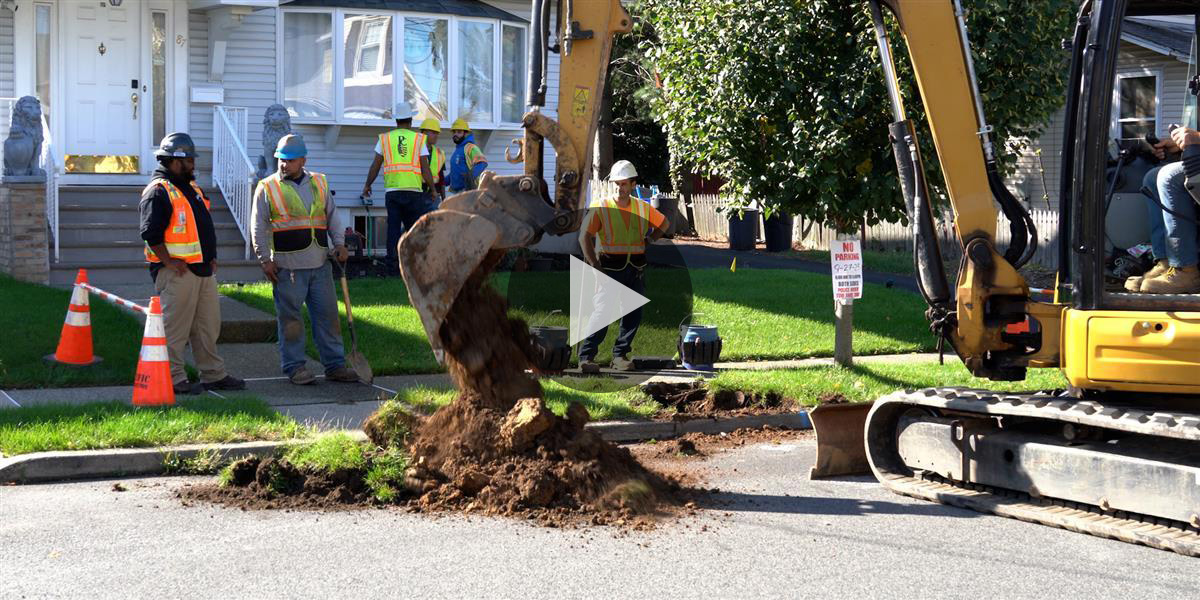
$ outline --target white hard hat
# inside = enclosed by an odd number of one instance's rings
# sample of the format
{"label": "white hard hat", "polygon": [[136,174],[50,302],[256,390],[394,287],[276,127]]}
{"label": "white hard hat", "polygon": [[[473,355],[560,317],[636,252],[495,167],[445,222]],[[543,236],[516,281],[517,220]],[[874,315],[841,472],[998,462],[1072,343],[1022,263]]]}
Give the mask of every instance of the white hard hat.
{"label": "white hard hat", "polygon": [[394,106],[392,118],[395,120],[405,120],[414,118],[415,112],[409,103],[405,101],[397,101]]}
{"label": "white hard hat", "polygon": [[633,179],[639,176],[633,164],[627,160],[620,160],[613,164],[609,177],[609,181],[616,181]]}

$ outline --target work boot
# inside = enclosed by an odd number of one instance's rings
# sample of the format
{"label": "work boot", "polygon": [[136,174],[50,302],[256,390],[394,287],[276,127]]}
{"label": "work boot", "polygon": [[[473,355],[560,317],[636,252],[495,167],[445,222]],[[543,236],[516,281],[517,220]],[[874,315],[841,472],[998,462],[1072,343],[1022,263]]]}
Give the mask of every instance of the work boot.
{"label": "work boot", "polygon": [[631,371],[635,370],[634,362],[627,356],[619,356],[613,358],[612,367],[617,370],[624,371]]}
{"label": "work boot", "polygon": [[246,389],[246,385],[244,380],[228,375],[222,379],[214,382],[202,384],[205,390],[228,390],[233,391]]}
{"label": "work boot", "polygon": [[360,379],[357,373],[352,369],[345,366],[341,366],[331,370],[326,371],[325,376],[326,380],[335,382],[358,383]]}
{"label": "work boot", "polygon": [[198,395],[204,388],[199,384],[194,384],[189,381],[185,380],[173,384],[173,390],[176,395]]}
{"label": "work boot", "polygon": [[288,375],[288,377],[291,383],[297,385],[309,385],[315,383],[316,379],[306,367],[302,366]]}
{"label": "work boot", "polygon": [[1140,292],[1142,283],[1146,280],[1161,276],[1170,268],[1167,259],[1159,259],[1150,270],[1141,275],[1127,278],[1124,286],[1127,291],[1135,293]]}
{"label": "work boot", "polygon": [[586,359],[580,358],[580,369],[583,374],[600,374],[600,365],[590,358]]}
{"label": "work boot", "polygon": [[1141,293],[1162,294],[1193,294],[1200,293],[1200,268],[1194,265],[1187,267],[1170,267],[1160,276],[1153,278],[1148,278],[1143,281],[1140,289]]}

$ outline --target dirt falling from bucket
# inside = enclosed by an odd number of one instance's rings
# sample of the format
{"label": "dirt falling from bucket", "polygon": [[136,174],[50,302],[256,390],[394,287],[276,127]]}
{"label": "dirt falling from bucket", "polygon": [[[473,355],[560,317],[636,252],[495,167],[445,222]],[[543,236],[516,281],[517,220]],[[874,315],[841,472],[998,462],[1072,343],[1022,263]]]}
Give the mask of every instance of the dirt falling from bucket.
{"label": "dirt falling from bucket", "polygon": [[588,523],[638,526],[652,523],[651,516],[661,507],[673,504],[678,485],[645,469],[627,450],[610,444],[584,427],[589,418],[584,406],[571,405],[565,419],[548,412],[539,382],[526,372],[534,365],[533,348],[525,322],[508,318],[506,302],[486,281],[502,253],[493,251],[467,281],[440,330],[448,369],[460,393],[454,401],[436,412],[419,427],[411,447],[412,461],[406,485],[418,495],[415,506],[428,510],[452,510],[527,517],[551,525]]}

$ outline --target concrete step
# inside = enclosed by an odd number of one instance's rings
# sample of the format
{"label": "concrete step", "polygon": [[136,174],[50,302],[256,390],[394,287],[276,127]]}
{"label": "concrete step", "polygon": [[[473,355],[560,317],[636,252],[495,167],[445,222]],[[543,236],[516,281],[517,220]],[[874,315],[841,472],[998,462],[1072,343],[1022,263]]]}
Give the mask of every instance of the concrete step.
{"label": "concrete step", "polygon": [[[96,204],[92,203],[65,202],[60,199],[59,211],[60,215],[60,224],[80,224],[97,222],[120,223],[129,223],[135,226],[139,223],[139,214],[138,197],[134,196],[131,201]],[[210,210],[215,224],[235,223],[232,215],[224,201],[220,199],[210,198],[212,205]]]}
{"label": "concrete step", "polygon": [[[136,222],[122,221],[115,222],[65,223],[60,224],[60,244],[89,244],[132,241],[140,240],[140,231]],[[243,236],[235,223],[216,223],[215,227],[219,244],[244,244]]]}
{"label": "concrete step", "polygon": [[[131,239],[126,239],[103,242],[60,242],[60,261],[69,265],[81,262],[92,261],[104,262],[117,261],[135,262],[144,260],[144,242],[136,236]],[[217,260],[245,260],[245,243],[239,239],[231,242],[218,240],[217,249]]]}
{"label": "concrete step", "polygon": [[[87,269],[89,282],[99,287],[110,285],[144,284],[150,281],[147,263],[143,260],[94,260],[88,261],[63,262],[52,264],[50,274],[50,285],[65,287],[72,285],[80,268]],[[257,260],[230,260],[220,260],[217,275],[218,282],[256,282],[265,280]]]}

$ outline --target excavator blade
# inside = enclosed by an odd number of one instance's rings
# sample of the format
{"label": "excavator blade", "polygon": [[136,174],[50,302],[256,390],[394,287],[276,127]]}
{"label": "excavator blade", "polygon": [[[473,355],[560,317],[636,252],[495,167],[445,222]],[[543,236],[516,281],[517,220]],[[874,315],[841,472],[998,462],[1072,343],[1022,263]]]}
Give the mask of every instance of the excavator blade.
{"label": "excavator blade", "polygon": [[411,304],[417,310],[436,357],[441,362],[443,356],[438,332],[453,303],[470,275],[482,262],[501,237],[501,232],[497,226],[485,217],[452,210],[437,210],[423,216],[402,238],[398,245],[399,260]]}
{"label": "excavator blade", "polygon": [[848,403],[846,404],[823,404],[810,411],[809,416],[816,434],[817,442],[816,458],[810,473],[810,479],[871,473],[866,454],[864,436],[865,425],[872,403]]}

